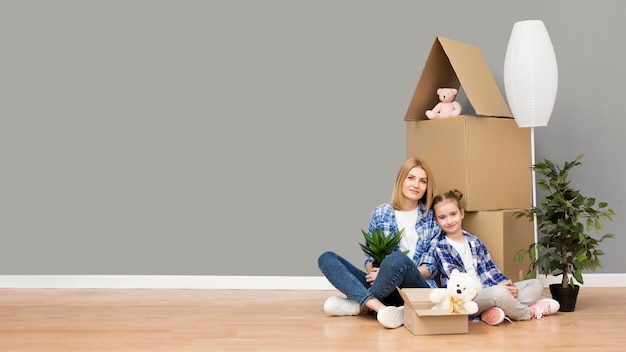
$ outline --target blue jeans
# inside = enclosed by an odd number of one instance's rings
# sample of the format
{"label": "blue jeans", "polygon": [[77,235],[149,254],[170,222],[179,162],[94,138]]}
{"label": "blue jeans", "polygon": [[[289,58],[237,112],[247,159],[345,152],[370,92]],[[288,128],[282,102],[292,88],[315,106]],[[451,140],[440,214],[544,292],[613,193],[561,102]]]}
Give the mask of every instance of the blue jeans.
{"label": "blue jeans", "polygon": [[376,279],[372,285],[365,281],[366,272],[359,269],[340,256],[333,252],[327,251],[318,258],[318,267],[333,286],[349,298],[357,302],[363,307],[370,298],[376,298],[387,305],[402,306],[404,302],[395,287],[408,288],[429,288],[428,284],[422,276],[414,262],[406,255],[400,252],[395,252],[387,256],[381,264]]}

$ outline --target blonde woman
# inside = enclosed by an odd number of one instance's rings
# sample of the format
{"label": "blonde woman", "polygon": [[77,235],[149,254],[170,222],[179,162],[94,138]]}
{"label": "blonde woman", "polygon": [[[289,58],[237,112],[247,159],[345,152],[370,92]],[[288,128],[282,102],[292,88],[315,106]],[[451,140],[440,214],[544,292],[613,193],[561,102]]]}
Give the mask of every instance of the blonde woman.
{"label": "blonde woman", "polygon": [[368,231],[370,235],[374,229],[382,229],[386,235],[404,229],[402,240],[393,253],[386,257],[378,268],[372,265],[373,258],[366,257],[363,270],[359,269],[337,254],[330,251],[323,253],[318,260],[319,268],[333,286],[347,297],[334,296],[327,299],[324,305],[325,312],[332,316],[354,316],[372,311],[376,312],[377,319],[385,328],[396,328],[403,325],[403,301],[395,287],[437,287],[430,274],[436,270],[434,248],[440,229],[436,223],[431,209],[434,179],[431,170],[423,160],[412,158],[404,162],[397,174],[390,202],[383,203],[372,211]]}

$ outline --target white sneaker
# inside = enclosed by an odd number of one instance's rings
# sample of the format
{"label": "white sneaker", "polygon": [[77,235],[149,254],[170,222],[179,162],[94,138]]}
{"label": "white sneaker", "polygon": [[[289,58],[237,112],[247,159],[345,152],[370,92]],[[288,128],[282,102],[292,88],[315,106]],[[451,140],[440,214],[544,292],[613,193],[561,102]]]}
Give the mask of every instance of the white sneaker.
{"label": "white sneaker", "polygon": [[361,308],[359,304],[355,301],[350,299],[336,296],[330,296],[325,302],[324,306],[324,310],[328,315],[333,316],[348,316],[359,315]]}
{"label": "white sneaker", "polygon": [[403,325],[404,311],[404,306],[397,307],[395,306],[387,306],[379,311],[377,314],[377,319],[384,327],[389,328],[395,328],[399,327]]}

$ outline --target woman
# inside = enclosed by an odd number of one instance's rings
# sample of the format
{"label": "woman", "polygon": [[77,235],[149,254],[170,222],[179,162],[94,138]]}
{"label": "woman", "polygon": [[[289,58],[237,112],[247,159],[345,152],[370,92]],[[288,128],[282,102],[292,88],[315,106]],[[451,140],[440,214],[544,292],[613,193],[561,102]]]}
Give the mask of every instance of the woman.
{"label": "woman", "polygon": [[379,268],[372,266],[373,258],[365,257],[365,271],[356,267],[334,252],[325,252],[318,259],[319,268],[332,285],[348,297],[333,296],[327,299],[324,305],[325,312],[332,316],[341,316],[365,314],[371,310],[376,312],[377,320],[386,328],[397,328],[403,324],[403,302],[396,288],[415,287],[437,287],[430,274],[436,270],[434,248],[440,229],[436,223],[431,209],[434,179],[430,169],[421,159],[411,158],[404,162],[398,172],[393,189],[391,200],[375,208],[372,212],[368,231],[370,235],[374,229],[382,229],[386,235],[404,229],[401,242],[392,253],[383,260]]}

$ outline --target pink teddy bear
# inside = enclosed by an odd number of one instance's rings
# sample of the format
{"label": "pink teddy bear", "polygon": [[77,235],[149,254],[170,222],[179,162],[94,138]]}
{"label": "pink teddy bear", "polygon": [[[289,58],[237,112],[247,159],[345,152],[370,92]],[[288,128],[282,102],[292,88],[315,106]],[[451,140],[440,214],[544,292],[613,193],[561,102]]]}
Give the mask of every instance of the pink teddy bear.
{"label": "pink teddy bear", "polygon": [[460,116],[462,108],[459,102],[454,101],[458,91],[454,88],[439,88],[437,91],[440,101],[432,110],[428,110],[425,112],[426,116],[430,119],[444,118],[449,117]]}

